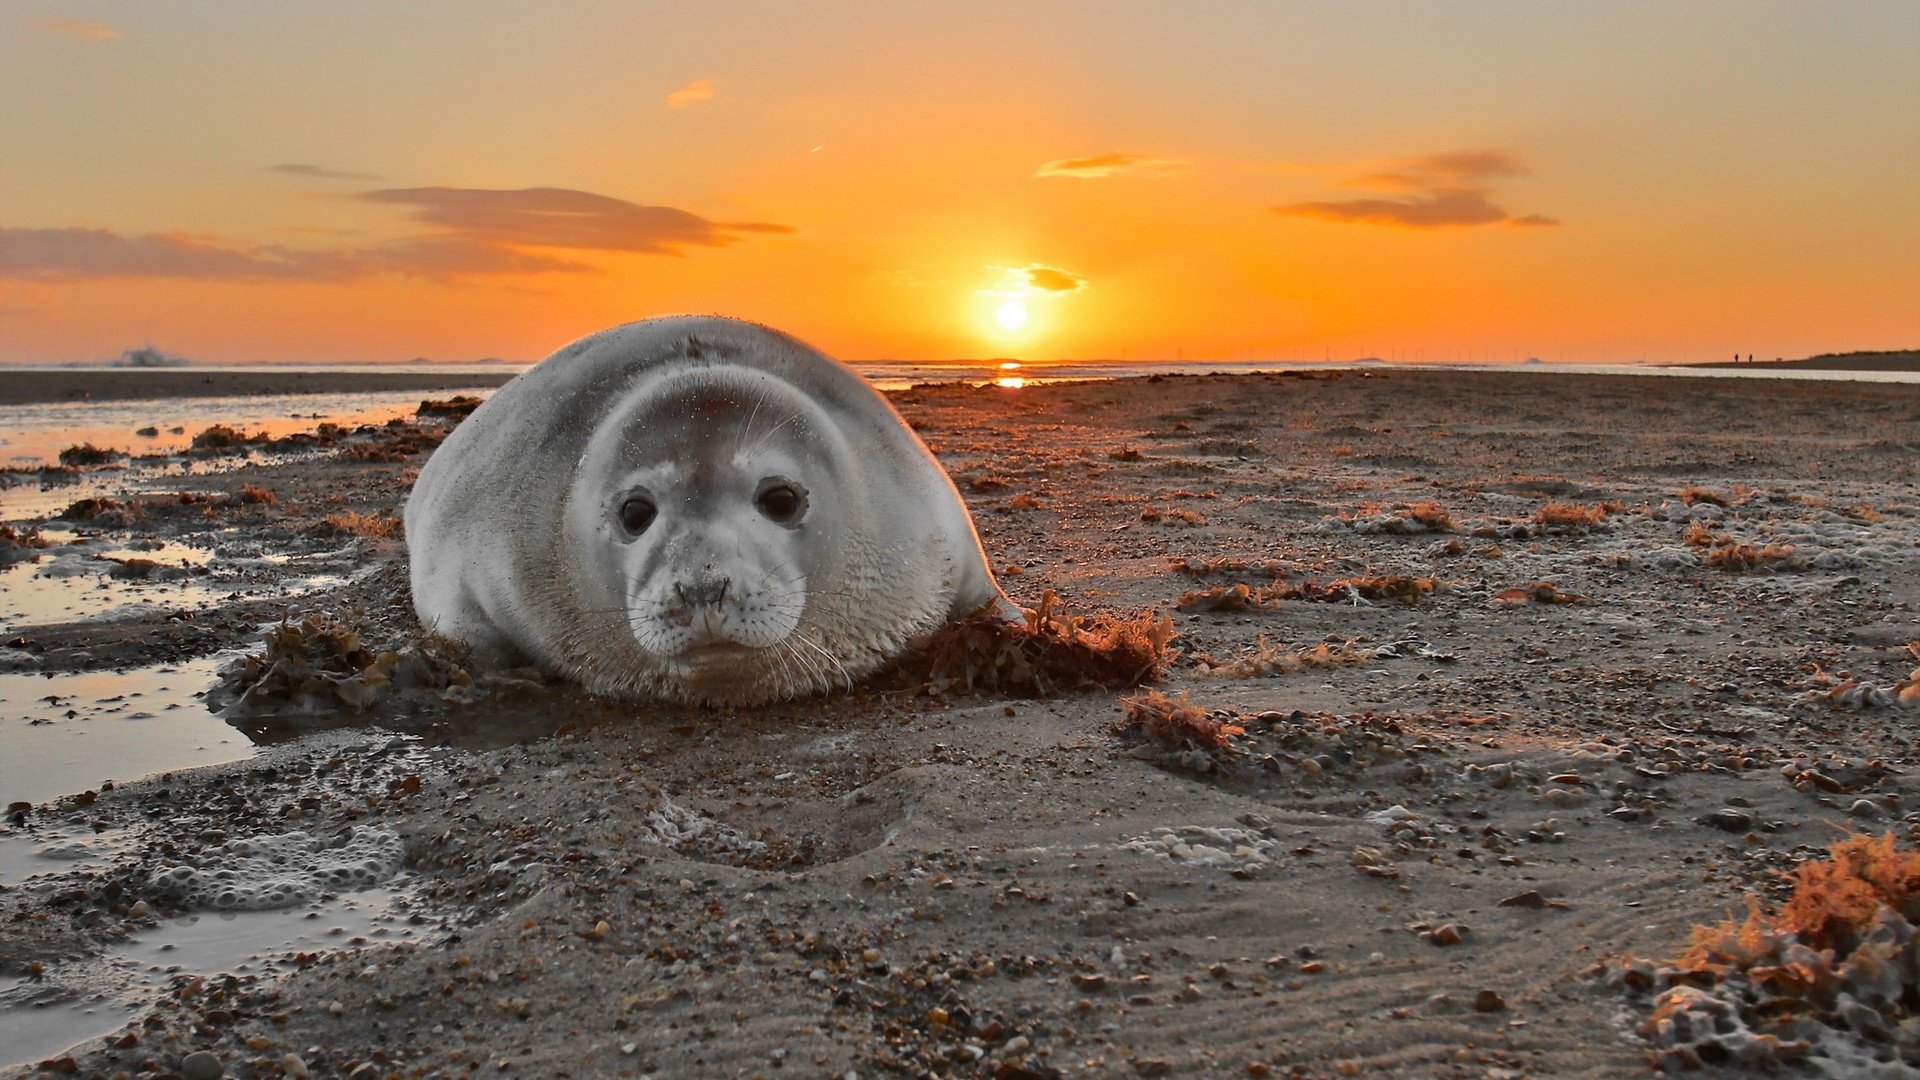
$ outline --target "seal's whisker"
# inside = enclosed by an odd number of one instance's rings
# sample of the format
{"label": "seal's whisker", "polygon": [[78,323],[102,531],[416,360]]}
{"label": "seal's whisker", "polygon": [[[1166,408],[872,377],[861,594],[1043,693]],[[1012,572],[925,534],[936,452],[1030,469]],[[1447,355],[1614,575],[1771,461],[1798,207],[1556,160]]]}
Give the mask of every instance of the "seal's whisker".
{"label": "seal's whisker", "polygon": [[845,681],[849,691],[854,687],[854,681],[840,660],[819,644],[811,640],[802,633],[797,632],[790,636],[789,640],[796,640],[802,644],[814,650],[817,655],[832,666]]}
{"label": "seal's whisker", "polygon": [[789,414],[786,418],[770,428],[759,437],[752,446],[741,455],[743,460],[749,462],[759,455],[767,442],[773,435],[789,424],[802,418],[802,414],[796,412]]}

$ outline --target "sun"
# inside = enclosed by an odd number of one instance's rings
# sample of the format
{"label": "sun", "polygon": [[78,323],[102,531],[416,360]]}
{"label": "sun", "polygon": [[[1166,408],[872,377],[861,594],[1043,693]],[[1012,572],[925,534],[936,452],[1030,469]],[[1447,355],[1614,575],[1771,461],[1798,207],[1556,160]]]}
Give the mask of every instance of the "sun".
{"label": "sun", "polygon": [[1018,300],[1007,300],[998,307],[995,317],[999,326],[1008,331],[1018,331],[1026,325],[1028,320],[1028,313],[1024,304]]}

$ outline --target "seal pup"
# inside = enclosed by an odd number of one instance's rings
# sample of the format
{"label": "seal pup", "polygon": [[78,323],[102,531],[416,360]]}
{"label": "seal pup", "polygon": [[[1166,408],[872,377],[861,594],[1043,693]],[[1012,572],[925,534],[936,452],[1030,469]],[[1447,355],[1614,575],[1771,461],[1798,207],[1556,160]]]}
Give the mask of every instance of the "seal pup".
{"label": "seal pup", "polygon": [[430,630],[470,645],[483,664],[535,663],[597,692],[701,704],[738,705],[786,699],[853,683],[935,628],[991,604],[1006,618],[1019,618],[991,573],[969,514],[945,471],[884,398],[853,371],[793,338],[757,324],[716,317],[669,317],[626,324],[576,341],[503,386],[452,432],[423,467],[404,510],[412,593],[417,614]]}

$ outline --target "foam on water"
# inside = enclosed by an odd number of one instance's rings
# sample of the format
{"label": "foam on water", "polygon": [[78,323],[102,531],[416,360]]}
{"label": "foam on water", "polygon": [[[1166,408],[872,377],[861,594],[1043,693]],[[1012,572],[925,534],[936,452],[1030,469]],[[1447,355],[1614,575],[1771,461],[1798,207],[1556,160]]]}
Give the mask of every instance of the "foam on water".
{"label": "foam on water", "polygon": [[364,890],[394,877],[404,860],[404,846],[396,832],[369,827],[354,827],[344,839],[336,843],[323,842],[302,831],[234,840],[203,851],[191,862],[164,868],[151,879],[150,888],[159,895],[174,897],[192,908],[227,912],[277,909],[314,902],[325,894]]}

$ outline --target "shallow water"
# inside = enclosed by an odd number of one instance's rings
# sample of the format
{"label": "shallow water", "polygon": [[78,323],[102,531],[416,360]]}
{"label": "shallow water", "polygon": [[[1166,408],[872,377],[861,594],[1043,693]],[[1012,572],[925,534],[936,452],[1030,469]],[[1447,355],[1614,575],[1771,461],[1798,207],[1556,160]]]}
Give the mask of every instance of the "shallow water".
{"label": "shallow water", "polygon": [[397,903],[405,894],[403,884],[391,884],[289,910],[228,913],[201,912],[165,921],[128,939],[112,952],[78,966],[81,970],[52,972],[48,981],[88,988],[84,994],[57,993],[26,979],[0,989],[0,1069],[39,1061],[120,1029],[166,988],[175,974],[270,974],[284,969],[289,954],[337,951],[375,943],[415,940],[421,933],[399,913]]}
{"label": "shallow water", "polygon": [[67,794],[96,789],[105,781],[125,782],[155,773],[249,758],[256,752],[252,741],[207,709],[201,697],[231,657],[220,655],[187,663],[120,672],[98,671],[47,676],[35,673],[0,674],[0,803],[41,802]]}
{"label": "shallow water", "polygon": [[[27,466],[55,463],[61,449],[87,443],[136,455],[171,454],[187,449],[193,435],[216,423],[249,432],[264,432],[273,438],[312,429],[322,418],[348,427],[380,423],[397,416],[411,416],[424,396],[419,390],[375,393],[327,394],[296,394],[256,397],[191,398],[139,401],[65,402],[0,407],[0,465]],[[136,432],[151,426],[158,432],[144,437]],[[463,392],[483,397],[492,391],[479,390]]]}

